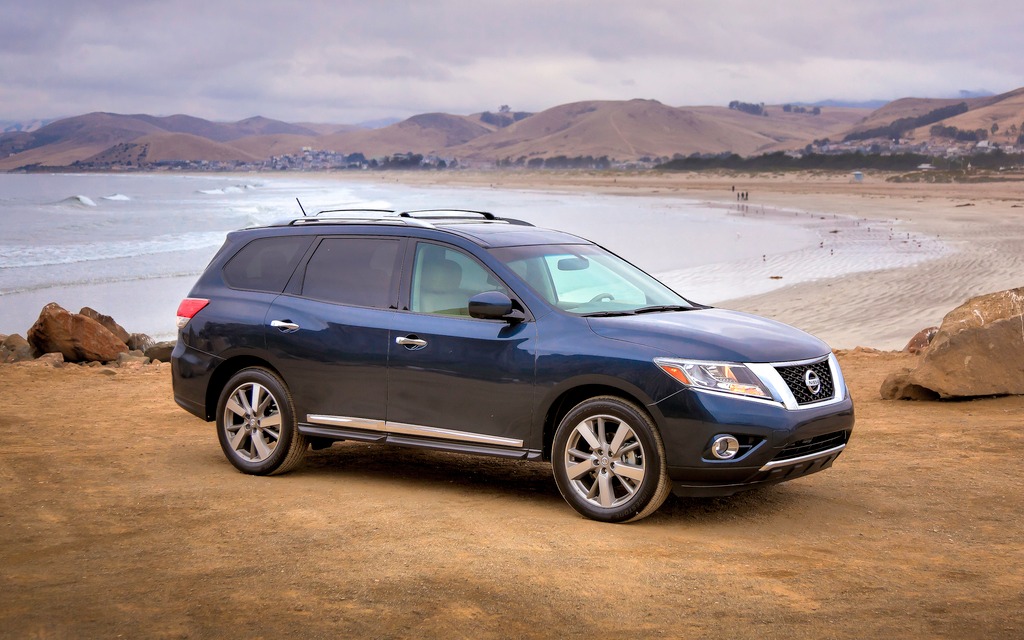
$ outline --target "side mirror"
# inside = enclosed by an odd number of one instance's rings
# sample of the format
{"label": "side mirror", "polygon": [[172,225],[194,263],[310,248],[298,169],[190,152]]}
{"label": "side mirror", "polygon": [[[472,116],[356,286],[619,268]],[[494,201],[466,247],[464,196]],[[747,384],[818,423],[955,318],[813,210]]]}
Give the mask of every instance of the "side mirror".
{"label": "side mirror", "polygon": [[474,318],[483,319],[506,320],[512,322],[520,321],[524,319],[522,312],[513,310],[513,304],[510,298],[502,292],[496,291],[481,292],[469,299],[468,306],[469,315]]}

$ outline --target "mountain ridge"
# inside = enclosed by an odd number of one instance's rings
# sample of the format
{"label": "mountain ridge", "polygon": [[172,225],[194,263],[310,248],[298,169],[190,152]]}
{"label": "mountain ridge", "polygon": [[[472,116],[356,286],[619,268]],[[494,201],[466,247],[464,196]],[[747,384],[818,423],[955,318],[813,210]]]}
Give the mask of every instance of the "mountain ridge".
{"label": "mountain ridge", "polygon": [[[586,100],[558,105],[536,113],[485,112],[473,114],[423,113],[380,128],[312,123],[290,123],[257,115],[235,122],[217,122],[183,114],[167,116],[94,112],[53,121],[30,131],[18,130],[0,134],[0,171],[52,167],[143,167],[158,162],[215,162],[258,163],[277,156],[302,154],[315,150],[377,158],[400,154],[417,154],[483,165],[517,163],[560,156],[606,158],[626,163],[681,155],[734,153],[745,156],[781,151],[796,152],[876,131],[884,143],[891,130],[918,145],[942,145],[951,132],[968,131],[975,141],[991,138],[992,143],[1010,146],[1021,144],[1024,133],[1024,87],[998,95],[961,98],[900,98],[875,109],[852,107],[791,108],[795,105],[740,105],[743,109],[720,106],[670,106],[655,100]],[[955,111],[955,115],[935,121],[928,116]]]}

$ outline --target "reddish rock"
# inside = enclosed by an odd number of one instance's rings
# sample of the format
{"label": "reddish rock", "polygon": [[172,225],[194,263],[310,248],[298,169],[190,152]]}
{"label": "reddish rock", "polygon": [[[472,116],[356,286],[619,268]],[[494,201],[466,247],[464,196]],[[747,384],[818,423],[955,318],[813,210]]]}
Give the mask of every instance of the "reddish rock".
{"label": "reddish rock", "polygon": [[887,379],[880,390],[883,398],[892,399],[948,398],[1024,394],[1024,287],[974,298],[947,314],[916,367],[908,371],[895,373]]}
{"label": "reddish rock", "polygon": [[0,343],[0,362],[7,363],[19,362],[32,360],[34,357],[33,349],[26,339],[17,334],[6,335]]}
{"label": "reddish rock", "polygon": [[924,352],[931,343],[938,331],[940,327],[929,327],[920,331],[908,342],[903,351],[914,355],[918,355]]}
{"label": "reddish rock", "polygon": [[89,307],[84,307],[80,310],[79,314],[90,318],[98,322],[119,339],[127,344],[130,338],[130,334],[110,316],[101,313]]}
{"label": "reddish rock", "polygon": [[54,303],[50,303],[43,308],[36,322],[28,331],[28,341],[38,353],[60,352],[68,362],[93,361],[112,361],[117,359],[118,354],[129,351],[126,344],[99,322],[85,315],[71,313]]}

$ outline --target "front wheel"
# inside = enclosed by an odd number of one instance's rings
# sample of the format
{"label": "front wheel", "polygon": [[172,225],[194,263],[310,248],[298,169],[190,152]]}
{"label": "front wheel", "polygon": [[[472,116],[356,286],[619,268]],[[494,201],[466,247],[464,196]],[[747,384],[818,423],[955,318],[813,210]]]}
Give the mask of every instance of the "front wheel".
{"label": "front wheel", "polygon": [[552,451],[553,472],[561,494],[575,510],[586,517],[605,522],[625,522],[639,520],[651,514],[661,506],[671,490],[662,440],[656,426],[645,411],[633,403],[611,396],[600,396],[581,402],[564,417],[555,433]]}
{"label": "front wheel", "polygon": [[242,472],[255,475],[285,474],[300,462],[307,447],[307,438],[298,432],[292,398],[282,380],[271,371],[258,367],[242,369],[230,379],[221,394],[218,402],[216,422],[219,441],[227,459]]}

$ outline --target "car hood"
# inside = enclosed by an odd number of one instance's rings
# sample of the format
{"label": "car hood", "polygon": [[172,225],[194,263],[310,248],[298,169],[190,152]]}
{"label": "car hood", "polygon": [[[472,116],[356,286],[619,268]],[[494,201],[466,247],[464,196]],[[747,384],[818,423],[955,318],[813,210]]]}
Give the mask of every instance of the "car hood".
{"label": "car hood", "polygon": [[701,360],[744,362],[790,362],[820,357],[830,352],[829,346],[819,339],[791,326],[769,319],[745,313],[721,309],[708,308],[699,310],[653,313],[633,316],[599,317],[588,318],[591,330],[603,337],[647,346],[674,357]]}

